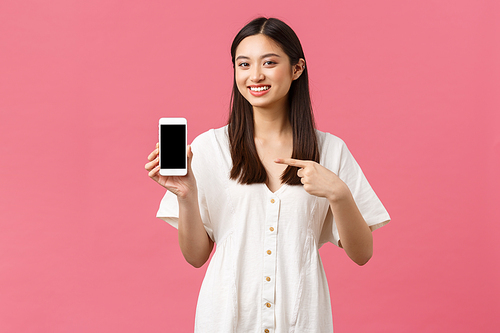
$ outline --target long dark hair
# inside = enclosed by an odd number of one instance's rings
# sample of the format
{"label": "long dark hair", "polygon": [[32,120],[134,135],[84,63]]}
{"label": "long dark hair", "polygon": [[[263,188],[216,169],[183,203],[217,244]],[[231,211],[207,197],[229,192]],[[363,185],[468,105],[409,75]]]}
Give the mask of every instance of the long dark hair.
{"label": "long dark hair", "polygon": [[[254,139],[254,126],[253,109],[251,105],[240,93],[234,78],[231,100],[231,111],[228,122],[228,130],[231,154],[233,165],[230,175],[230,179],[237,180],[242,184],[265,183],[269,177],[258,155]],[[293,81],[288,94],[289,110],[289,118],[293,132],[293,145],[292,158],[319,162],[319,152],[310,97],[307,68],[304,69],[300,77]],[[247,37],[259,34],[263,34],[275,41],[289,57],[292,66],[298,63],[300,58],[305,59],[300,42],[294,31],[285,23],[275,18],[260,17],[252,21],[240,30],[234,39],[231,48],[232,64],[235,69],[235,62],[236,50],[241,41]],[[288,166],[281,176],[281,182],[291,185],[301,185],[300,179],[297,175],[297,168]]]}

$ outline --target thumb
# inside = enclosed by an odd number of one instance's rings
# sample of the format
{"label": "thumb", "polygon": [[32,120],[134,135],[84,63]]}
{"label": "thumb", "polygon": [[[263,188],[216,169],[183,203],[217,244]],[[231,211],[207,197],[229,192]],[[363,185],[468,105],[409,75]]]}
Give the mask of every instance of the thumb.
{"label": "thumb", "polygon": [[188,173],[190,172],[191,168],[191,166],[193,154],[191,147],[191,145],[188,145],[187,150],[187,158],[188,166],[187,164],[188,169]]}

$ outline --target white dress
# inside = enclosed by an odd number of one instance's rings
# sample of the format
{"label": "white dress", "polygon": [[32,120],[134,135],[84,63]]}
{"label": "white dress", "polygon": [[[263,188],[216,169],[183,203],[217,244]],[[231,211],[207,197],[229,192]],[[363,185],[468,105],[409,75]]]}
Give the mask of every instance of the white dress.
{"label": "white dress", "polygon": [[[200,292],[196,311],[195,332],[204,333],[248,332],[297,333],[312,333],[333,332],[333,326],[328,285],[318,250],[326,241],[338,245],[339,235],[327,199],[307,194],[302,186],[283,185],[278,191],[272,193],[265,184],[242,185],[228,178],[232,164],[226,126],[200,134],[192,143],[193,158],[192,169],[197,181],[201,216],[207,233],[216,244],[216,250],[209,264]],[[347,184],[363,217],[372,230],[389,223],[390,217],[364,176],[360,168],[341,139],[330,134],[317,131],[321,164],[335,173]],[[176,228],[178,221],[178,206],[176,196],[167,191],[156,215]]]}

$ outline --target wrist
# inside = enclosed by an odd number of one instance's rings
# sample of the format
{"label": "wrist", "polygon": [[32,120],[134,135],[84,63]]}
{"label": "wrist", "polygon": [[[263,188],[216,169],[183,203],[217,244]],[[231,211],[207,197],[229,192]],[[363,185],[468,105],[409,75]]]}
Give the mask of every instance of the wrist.
{"label": "wrist", "polygon": [[343,202],[344,202],[350,198],[352,198],[352,194],[347,186],[344,182],[342,182],[336,186],[332,189],[327,197],[328,201],[333,205],[337,205]]}
{"label": "wrist", "polygon": [[197,190],[193,190],[182,194],[177,195],[177,198],[179,205],[189,205],[193,203],[197,203],[198,201],[198,195]]}

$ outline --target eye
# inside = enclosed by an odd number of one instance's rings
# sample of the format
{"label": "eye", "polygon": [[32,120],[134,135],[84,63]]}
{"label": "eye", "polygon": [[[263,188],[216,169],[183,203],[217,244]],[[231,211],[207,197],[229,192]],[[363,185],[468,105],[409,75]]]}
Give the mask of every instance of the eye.
{"label": "eye", "polygon": [[271,61],[267,61],[263,64],[266,65],[272,65],[277,64],[275,62]]}
{"label": "eye", "polygon": [[241,63],[237,66],[242,67],[247,67],[250,65],[248,63],[244,62]]}

